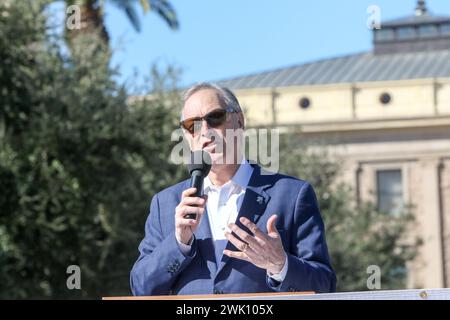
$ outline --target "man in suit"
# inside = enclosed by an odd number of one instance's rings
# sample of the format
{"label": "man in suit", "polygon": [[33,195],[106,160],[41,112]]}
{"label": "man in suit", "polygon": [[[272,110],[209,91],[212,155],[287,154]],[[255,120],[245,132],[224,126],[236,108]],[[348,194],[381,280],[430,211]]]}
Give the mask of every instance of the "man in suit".
{"label": "man in suit", "polygon": [[[324,292],[334,292],[336,284],[336,277],[330,263],[323,224],[314,190],[308,182],[280,174],[265,174],[259,166],[247,162],[236,146],[227,149],[229,133],[244,129],[244,115],[234,94],[230,91],[214,84],[202,83],[191,88],[185,93],[181,125],[192,150],[204,149],[212,156],[212,167],[204,181],[202,197],[194,197],[195,189],[189,187],[189,180],[183,181],[156,194],[151,201],[150,212],[145,227],[145,236],[139,247],[140,255],[131,272],[131,286],[133,295],[204,294],[305,291]],[[186,214],[197,214],[196,220],[185,218]]]}

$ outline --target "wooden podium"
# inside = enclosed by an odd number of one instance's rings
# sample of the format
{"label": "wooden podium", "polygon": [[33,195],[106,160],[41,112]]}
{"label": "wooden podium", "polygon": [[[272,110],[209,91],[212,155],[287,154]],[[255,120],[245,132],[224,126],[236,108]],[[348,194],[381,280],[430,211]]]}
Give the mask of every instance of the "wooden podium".
{"label": "wooden podium", "polygon": [[256,293],[234,294],[223,294],[215,295],[217,294],[205,295],[176,295],[154,296],[133,296],[111,297],[103,297],[102,300],[284,300],[288,299],[291,300],[295,300],[297,296],[306,295],[310,295],[315,293],[313,292],[288,292],[276,293],[273,292],[269,293]]}

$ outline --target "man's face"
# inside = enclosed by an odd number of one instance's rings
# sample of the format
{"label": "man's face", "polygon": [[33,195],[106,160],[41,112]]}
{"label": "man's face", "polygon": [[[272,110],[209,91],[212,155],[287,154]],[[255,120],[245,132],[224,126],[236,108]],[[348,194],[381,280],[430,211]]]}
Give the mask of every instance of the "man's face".
{"label": "man's face", "polygon": [[[227,156],[227,150],[230,152],[229,148],[227,149],[227,143],[226,138],[228,134],[236,129],[243,127],[243,118],[242,113],[227,113],[223,124],[215,127],[210,127],[205,120],[198,122],[198,127],[194,134],[184,131],[192,151],[202,149],[210,153],[213,164],[213,169],[215,164],[223,163],[230,164],[226,162]],[[215,90],[209,89],[204,89],[194,93],[185,103],[182,116],[182,120],[198,117],[203,117],[214,111],[227,109],[222,104]],[[237,143],[230,150],[236,154]],[[231,159],[235,159],[234,155]]]}

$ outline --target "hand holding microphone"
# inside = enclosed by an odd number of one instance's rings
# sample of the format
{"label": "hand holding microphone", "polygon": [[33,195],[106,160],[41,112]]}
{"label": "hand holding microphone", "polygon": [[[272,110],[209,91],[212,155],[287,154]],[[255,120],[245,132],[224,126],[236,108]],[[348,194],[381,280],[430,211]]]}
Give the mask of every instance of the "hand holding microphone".
{"label": "hand holding microphone", "polygon": [[191,153],[191,158],[188,167],[191,177],[190,188],[183,191],[181,200],[176,209],[175,218],[176,236],[178,240],[185,244],[189,244],[190,241],[194,232],[200,223],[203,214],[205,210],[206,200],[206,196],[202,196],[203,182],[204,178],[208,175],[211,167],[211,159],[208,153],[201,150]]}

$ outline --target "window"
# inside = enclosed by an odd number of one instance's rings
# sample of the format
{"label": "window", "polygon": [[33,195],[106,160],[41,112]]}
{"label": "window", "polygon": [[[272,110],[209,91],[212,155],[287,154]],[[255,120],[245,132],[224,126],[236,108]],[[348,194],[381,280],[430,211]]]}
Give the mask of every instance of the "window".
{"label": "window", "polygon": [[382,94],[381,94],[379,98],[381,104],[386,105],[390,103],[392,99],[391,95],[388,93],[384,93]]}
{"label": "window", "polygon": [[402,174],[402,170],[381,170],[377,172],[377,201],[378,209],[383,212],[386,212],[392,215],[399,215],[403,210],[403,193]]}
{"label": "window", "polygon": [[416,36],[416,31],[414,27],[402,27],[397,30],[397,38],[401,40],[414,39]]}
{"label": "window", "polygon": [[306,97],[302,97],[304,98],[301,98],[299,102],[299,106],[303,109],[308,109],[310,107],[311,103],[310,99]]}
{"label": "window", "polygon": [[376,41],[383,41],[394,40],[394,30],[392,29],[381,29],[375,31],[375,37]]}
{"label": "window", "polygon": [[444,35],[449,35],[450,37],[450,23],[445,24],[441,25],[441,34]]}
{"label": "window", "polygon": [[419,27],[419,36],[422,38],[438,37],[438,29],[436,25],[425,25]]}

